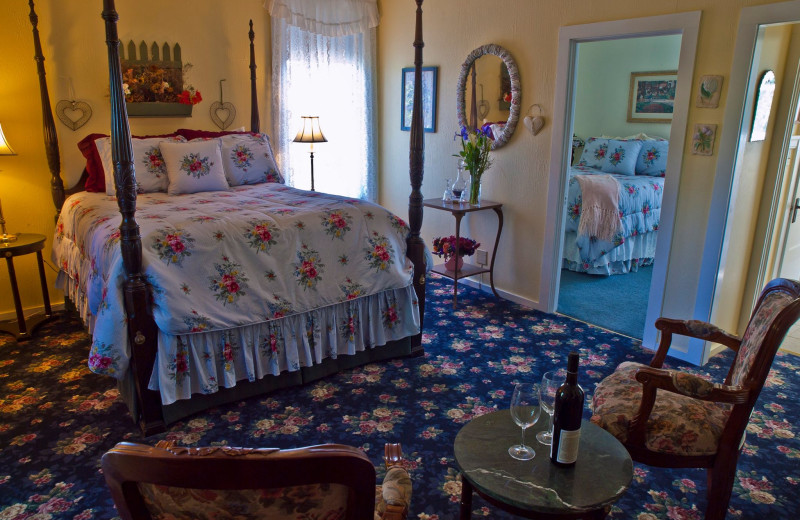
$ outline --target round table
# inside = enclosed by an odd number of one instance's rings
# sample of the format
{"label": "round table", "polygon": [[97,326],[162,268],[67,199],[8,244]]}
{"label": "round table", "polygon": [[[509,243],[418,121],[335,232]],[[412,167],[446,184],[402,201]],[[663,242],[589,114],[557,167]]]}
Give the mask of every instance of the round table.
{"label": "round table", "polygon": [[[11,333],[18,340],[24,340],[30,338],[33,329],[53,317],[49,297],[42,254],[46,239],[45,235],[26,233],[17,234],[16,240],[8,242],[0,242],[0,255],[6,259],[7,267],[15,306],[16,320],[0,322],[0,330]],[[26,321],[23,311],[13,261],[13,257],[36,253],[41,288],[45,312],[31,317]]]}
{"label": "round table", "polygon": [[587,421],[583,421],[578,458],[574,467],[560,468],[551,463],[549,457],[550,447],[537,442],[535,434],[548,426],[545,416],[525,432],[525,443],[537,451],[534,459],[527,461],[514,460],[508,453],[508,447],[519,442],[522,429],[513,422],[509,410],[502,410],[472,419],[458,432],[454,446],[455,459],[462,475],[462,492],[460,518],[464,520],[471,517],[473,490],[496,507],[527,518],[555,519],[604,518],[612,504],[627,490],[633,475],[632,460],[623,445],[609,433]]}

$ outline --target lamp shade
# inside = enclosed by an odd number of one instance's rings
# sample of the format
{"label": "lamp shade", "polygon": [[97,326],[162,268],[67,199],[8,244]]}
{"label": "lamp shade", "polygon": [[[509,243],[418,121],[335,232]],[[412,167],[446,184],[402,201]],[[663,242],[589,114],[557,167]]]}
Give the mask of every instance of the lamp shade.
{"label": "lamp shade", "polygon": [[318,116],[302,116],[302,126],[295,138],[293,142],[303,142],[308,143],[323,142],[327,142],[327,140],[320,129]]}
{"label": "lamp shade", "polygon": [[3,133],[1,124],[0,127],[0,155],[16,155],[16,154],[11,147]]}

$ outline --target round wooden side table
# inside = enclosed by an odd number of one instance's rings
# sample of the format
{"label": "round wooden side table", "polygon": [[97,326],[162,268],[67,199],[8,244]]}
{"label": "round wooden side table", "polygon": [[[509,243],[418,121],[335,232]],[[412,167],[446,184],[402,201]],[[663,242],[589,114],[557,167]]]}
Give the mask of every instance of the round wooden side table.
{"label": "round wooden side table", "polygon": [[[5,257],[15,306],[17,320],[0,321],[0,330],[13,334],[18,341],[28,339],[35,328],[53,316],[49,297],[42,253],[45,244],[46,236],[38,234],[23,233],[17,235],[17,240],[9,242],[0,242],[0,256]],[[38,314],[29,318],[27,324],[24,316],[13,261],[14,257],[25,255],[36,252],[45,312],[44,315]]]}

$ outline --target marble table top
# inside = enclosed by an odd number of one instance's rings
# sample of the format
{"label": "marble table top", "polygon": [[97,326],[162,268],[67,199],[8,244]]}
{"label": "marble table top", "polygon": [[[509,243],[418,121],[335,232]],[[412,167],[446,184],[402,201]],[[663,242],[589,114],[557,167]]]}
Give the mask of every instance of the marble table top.
{"label": "marble table top", "polygon": [[520,442],[521,428],[515,424],[507,409],[474,418],[458,432],[454,445],[455,459],[462,473],[478,492],[505,504],[524,510],[557,515],[599,510],[617,500],[628,488],[633,476],[632,460],[623,445],[609,433],[587,421],[583,420],[578,458],[574,467],[560,468],[550,462],[549,455],[550,447],[539,443],[534,435],[547,427],[546,415],[525,432],[525,443],[536,451],[534,459],[527,461],[514,460],[508,453],[508,447]]}

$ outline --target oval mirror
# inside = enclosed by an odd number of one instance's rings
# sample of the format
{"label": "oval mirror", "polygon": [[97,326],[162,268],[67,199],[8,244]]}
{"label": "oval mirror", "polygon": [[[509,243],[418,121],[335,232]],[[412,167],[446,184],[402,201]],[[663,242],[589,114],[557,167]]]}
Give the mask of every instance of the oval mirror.
{"label": "oval mirror", "polygon": [[471,52],[462,65],[457,84],[457,112],[460,128],[475,129],[487,124],[492,131],[492,150],[504,146],[513,134],[519,119],[521,98],[519,72],[516,63],[508,51],[499,45],[488,44],[480,47]]}

